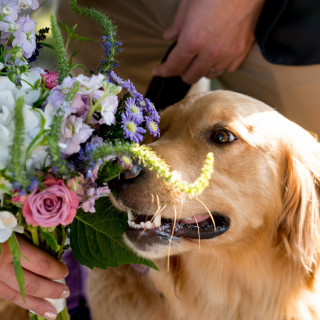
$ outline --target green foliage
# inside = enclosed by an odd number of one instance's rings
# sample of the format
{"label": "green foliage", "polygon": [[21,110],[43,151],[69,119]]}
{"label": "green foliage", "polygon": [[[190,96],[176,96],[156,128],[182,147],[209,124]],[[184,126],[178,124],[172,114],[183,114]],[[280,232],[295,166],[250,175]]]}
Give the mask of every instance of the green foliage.
{"label": "green foliage", "polygon": [[57,252],[60,248],[60,245],[59,245],[57,240],[55,236],[47,230],[45,228],[41,228],[41,226],[39,229],[41,234],[44,238],[46,242],[50,247],[53,251]]}
{"label": "green foliage", "polygon": [[110,41],[111,47],[110,51],[105,58],[103,65],[101,66],[102,70],[106,73],[114,67],[117,63],[115,56],[119,51],[118,48],[120,44],[117,40],[116,29],[112,22],[106,14],[95,9],[91,8],[82,7],[77,4],[77,0],[70,0],[70,5],[73,10],[77,13],[83,16],[91,19],[99,23],[102,29],[104,35],[108,36],[108,41]]}
{"label": "green foliage", "polygon": [[67,77],[68,76],[70,71],[69,64],[66,57],[66,51],[64,45],[62,36],[59,28],[57,22],[56,18],[54,14],[51,15],[51,20],[52,32],[55,44],[55,49],[57,56],[57,64],[59,76],[59,80],[58,78],[59,83],[62,83],[63,79]]}
{"label": "green foliage", "polygon": [[[65,32],[67,37],[66,39],[65,46],[65,50],[67,53],[69,45],[71,41],[76,41],[74,42],[80,41],[82,46],[84,42],[85,41],[92,41],[90,42],[97,41],[88,37],[80,36],[79,34],[75,33],[77,26],[77,24],[76,24],[70,28],[66,23],[67,22],[61,23],[57,22],[61,30]],[[74,57],[78,54],[80,50],[76,50],[78,51],[73,52],[68,60],[69,67],[70,71],[71,71],[79,67],[83,68],[86,72],[87,68],[83,65],[78,63],[74,64],[72,62]]]}
{"label": "green foliage", "polygon": [[208,186],[213,170],[214,158],[212,153],[208,153],[203,166],[201,175],[196,180],[196,181],[190,184],[184,181],[183,181],[172,172],[167,164],[153,152],[150,148],[145,145],[141,145],[129,143],[122,143],[108,144],[106,143],[96,148],[93,152],[93,157],[94,161],[101,160],[108,155],[113,155],[118,156],[122,154],[128,154],[137,159],[150,169],[154,171],[166,181],[178,190],[186,193],[192,196],[197,196]]}
{"label": "green foliage", "polygon": [[24,101],[24,96],[17,97],[15,108],[15,116],[14,120],[15,126],[14,136],[10,154],[11,156],[9,167],[10,172],[11,171],[14,178],[19,185],[23,185],[25,176],[24,178],[23,164],[22,160],[23,158],[23,154],[22,148],[24,141],[24,118],[23,113]]}
{"label": "green foliage", "polygon": [[139,257],[130,249],[126,246],[122,239],[123,234],[127,226],[127,219],[126,214],[120,212],[113,207],[108,198],[100,198],[96,203],[96,212],[94,213],[79,211],[76,216],[71,226],[70,241],[71,247],[74,255],[77,260],[90,268],[97,267],[105,269],[109,266],[118,267],[122,264],[143,264],[157,269],[155,265],[150,261]]}
{"label": "green foliage", "polygon": [[13,257],[13,263],[15,275],[17,280],[21,295],[24,301],[25,299],[25,286],[24,273],[21,264],[21,253],[19,247],[19,245],[14,232],[13,232],[11,236],[7,241],[8,246],[11,253]]}

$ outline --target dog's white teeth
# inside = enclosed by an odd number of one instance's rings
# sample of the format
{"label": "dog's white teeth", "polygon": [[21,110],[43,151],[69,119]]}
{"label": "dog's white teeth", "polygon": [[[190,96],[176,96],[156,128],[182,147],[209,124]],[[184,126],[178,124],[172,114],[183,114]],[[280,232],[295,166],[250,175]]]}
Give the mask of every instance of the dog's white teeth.
{"label": "dog's white teeth", "polygon": [[128,221],[133,221],[135,218],[131,211],[127,211],[128,217]]}
{"label": "dog's white teeth", "polygon": [[128,212],[128,225],[133,228],[140,229],[150,229],[157,228],[161,226],[161,215],[158,214],[154,219],[153,222],[149,221],[144,222],[142,221],[139,223],[137,223],[136,224],[134,215],[129,211]]}
{"label": "dog's white teeth", "polygon": [[147,229],[151,229],[153,227],[153,223],[152,225],[151,221],[147,221],[145,224],[145,226]]}
{"label": "dog's white teeth", "polygon": [[160,227],[161,225],[161,215],[159,214],[157,214],[156,217],[155,216],[153,223],[155,228],[156,227]]}

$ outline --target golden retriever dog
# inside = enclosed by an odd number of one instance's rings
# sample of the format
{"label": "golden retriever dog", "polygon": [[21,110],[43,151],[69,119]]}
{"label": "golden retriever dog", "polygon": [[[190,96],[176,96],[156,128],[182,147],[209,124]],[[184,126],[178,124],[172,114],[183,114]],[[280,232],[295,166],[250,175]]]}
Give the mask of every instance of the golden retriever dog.
{"label": "golden retriever dog", "polygon": [[169,164],[185,181],[192,182],[201,174],[200,170],[207,153],[212,151],[215,157],[214,172],[209,185],[198,198],[192,198],[172,188],[153,172],[143,168],[138,172],[127,172],[120,180],[114,181],[112,186],[116,193],[113,200],[117,207],[128,212],[129,226],[124,235],[125,242],[139,255],[153,260],[160,270],[149,269],[139,273],[134,266],[91,271],[87,290],[94,320],[161,320],[206,320],[302,320],[320,319],[319,258],[319,202],[320,146],[313,136],[263,103],[243,95],[227,91],[217,91],[192,96],[163,111],[161,119],[161,138],[148,142],[149,146]]}

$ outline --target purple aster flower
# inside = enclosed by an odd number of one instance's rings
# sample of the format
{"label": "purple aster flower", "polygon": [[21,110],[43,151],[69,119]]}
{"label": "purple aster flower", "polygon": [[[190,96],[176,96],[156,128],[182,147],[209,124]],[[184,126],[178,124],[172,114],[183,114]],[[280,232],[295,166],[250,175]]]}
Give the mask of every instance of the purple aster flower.
{"label": "purple aster flower", "polygon": [[141,127],[138,127],[139,121],[138,123],[136,119],[133,119],[132,114],[130,114],[122,113],[122,127],[124,131],[124,137],[128,139],[128,138],[132,141],[137,143],[142,142],[143,138],[142,134],[146,132],[146,130]]}
{"label": "purple aster flower", "polygon": [[158,124],[153,120],[149,117],[145,117],[146,125],[147,128],[150,134],[154,137],[160,137],[160,131],[158,127]]}
{"label": "purple aster flower", "polygon": [[12,46],[17,46],[21,48],[23,52],[23,56],[27,58],[31,57],[36,48],[36,35],[35,28],[37,24],[35,21],[28,16],[22,16],[18,18],[17,22],[18,26],[18,30],[14,32],[13,33],[14,39],[12,42]]}
{"label": "purple aster flower", "polygon": [[144,101],[145,105],[144,107],[144,111],[154,122],[158,124],[160,121],[160,117],[152,102],[147,98],[145,98]]}
{"label": "purple aster flower", "polygon": [[114,71],[110,71],[109,75],[110,77],[109,79],[113,82],[119,84],[123,82],[122,78],[120,78],[120,77],[116,75]]}
{"label": "purple aster flower", "polygon": [[129,98],[125,101],[126,107],[126,113],[128,114],[132,114],[133,119],[136,119],[140,124],[143,120],[143,115],[141,109],[136,105],[135,100],[134,98]]}

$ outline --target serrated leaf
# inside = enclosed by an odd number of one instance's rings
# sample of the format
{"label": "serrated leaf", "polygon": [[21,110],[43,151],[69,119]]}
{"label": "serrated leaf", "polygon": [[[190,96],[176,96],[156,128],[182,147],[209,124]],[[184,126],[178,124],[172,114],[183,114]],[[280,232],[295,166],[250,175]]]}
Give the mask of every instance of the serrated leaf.
{"label": "serrated leaf", "polygon": [[21,253],[19,247],[19,245],[14,232],[13,232],[11,236],[7,241],[8,246],[11,253],[13,257],[13,263],[15,275],[17,280],[21,295],[24,301],[25,301],[25,286],[24,273],[21,264]]}
{"label": "serrated leaf", "polygon": [[108,198],[100,198],[96,203],[96,212],[92,213],[79,210],[71,226],[70,243],[75,258],[82,264],[87,266],[92,269],[96,267],[106,270],[108,266],[117,267],[123,264],[143,264],[153,268],[158,269],[152,261],[139,257],[131,249],[127,247],[122,238],[127,225],[127,215],[115,209]]}

